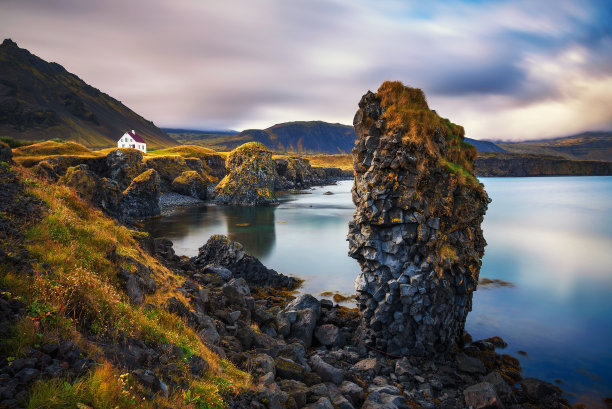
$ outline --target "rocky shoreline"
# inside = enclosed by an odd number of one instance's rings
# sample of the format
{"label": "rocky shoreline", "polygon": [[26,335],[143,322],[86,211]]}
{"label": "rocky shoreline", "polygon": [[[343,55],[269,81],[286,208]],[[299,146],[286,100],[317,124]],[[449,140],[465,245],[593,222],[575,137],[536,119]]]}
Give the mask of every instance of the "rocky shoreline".
{"label": "rocky shoreline", "polygon": [[403,356],[386,353],[368,345],[355,335],[361,320],[356,310],[340,306],[327,299],[319,300],[309,294],[294,297],[292,292],[300,283],[267,268],[244,252],[241,245],[222,236],[213,236],[201,249],[197,257],[189,258],[175,256],[170,240],[156,239],[149,245],[164,262],[185,278],[180,287],[190,301],[189,307],[176,300],[169,307],[197,329],[210,347],[222,357],[226,357],[254,375],[255,390],[233,397],[230,407],[243,408],[387,408],[533,408],[566,408],[570,406],[557,386],[532,378],[522,378],[519,360],[499,351],[507,346],[498,336],[473,342],[467,333],[461,343],[446,353],[431,357]]}

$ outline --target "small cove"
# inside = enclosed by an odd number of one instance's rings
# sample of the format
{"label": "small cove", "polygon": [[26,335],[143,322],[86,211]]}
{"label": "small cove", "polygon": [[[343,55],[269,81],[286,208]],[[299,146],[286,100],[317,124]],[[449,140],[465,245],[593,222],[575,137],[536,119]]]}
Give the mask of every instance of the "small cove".
{"label": "small cove", "polygon": [[[481,286],[474,295],[473,310],[468,317],[467,329],[476,339],[499,335],[510,344],[505,352],[520,359],[525,376],[535,376],[551,382],[560,378],[571,400],[586,402],[591,396],[612,396],[612,354],[609,345],[612,334],[612,301],[609,296],[612,290],[612,177],[559,177],[555,178],[481,178],[492,200],[482,228],[488,242],[480,277],[509,282],[512,286]],[[336,185],[313,188],[306,194],[286,194],[278,207],[246,207],[202,206],[183,209],[165,217],[147,222],[145,228],[155,237],[166,237],[173,240],[176,253],[194,256],[211,234],[225,234],[242,243],[247,251],[275,270],[305,279],[302,291],[319,296],[322,291],[333,291],[348,295],[354,292],[353,281],[359,270],[357,262],[347,256],[348,246],[346,241],[347,225],[354,211],[350,191],[353,181],[342,181]]]}

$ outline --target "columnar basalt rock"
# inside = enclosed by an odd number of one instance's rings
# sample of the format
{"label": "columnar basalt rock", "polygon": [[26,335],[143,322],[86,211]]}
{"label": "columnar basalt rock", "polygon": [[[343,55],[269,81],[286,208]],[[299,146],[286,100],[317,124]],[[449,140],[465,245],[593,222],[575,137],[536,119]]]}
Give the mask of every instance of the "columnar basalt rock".
{"label": "columnar basalt rock", "polygon": [[431,111],[421,90],[409,88],[398,82],[384,82],[376,94],[369,92],[362,97],[354,121],[357,139],[353,154],[355,180],[352,192],[356,210],[353,220],[349,223],[349,254],[358,260],[362,270],[355,282],[361,314],[360,338],[369,345],[393,354],[431,355],[446,351],[462,336],[467,314],[471,309],[472,295],[477,286],[481,261],[486,243],[480,226],[490,200],[472,172],[477,149],[463,141],[464,129]]}

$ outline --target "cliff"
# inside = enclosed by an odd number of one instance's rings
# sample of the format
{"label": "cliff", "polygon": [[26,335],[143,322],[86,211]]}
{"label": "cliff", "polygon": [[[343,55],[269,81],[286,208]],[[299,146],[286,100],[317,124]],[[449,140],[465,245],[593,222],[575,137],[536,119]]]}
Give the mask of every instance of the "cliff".
{"label": "cliff", "polygon": [[352,199],[357,208],[349,227],[349,254],[359,262],[362,271],[355,282],[362,319],[360,336],[369,345],[396,355],[430,355],[449,350],[461,339],[467,314],[471,309],[472,293],[476,289],[485,242],[480,225],[490,200],[473,174],[473,163],[476,157],[476,149],[463,141],[464,129],[431,111],[421,90],[406,87],[398,82],[384,82],[376,94],[369,92],[362,97],[354,121],[358,138],[353,153],[355,176]]}
{"label": "cliff", "polygon": [[482,154],[476,159],[475,166],[475,175],[482,176],[515,177],[532,176],[607,176],[612,175],[612,162],[608,162],[592,160],[575,160],[567,159],[557,156],[549,156],[526,154],[515,154],[507,153],[505,154]]}
{"label": "cliff", "polygon": [[149,150],[178,145],[175,141],[150,121],[142,117],[115,99],[86,83],[77,76],[67,71],[60,64],[48,62],[19,47],[11,39],[6,39],[0,46],[0,135],[20,140],[50,140],[56,138],[74,141],[90,147],[103,148],[116,146],[116,142],[126,130],[135,129],[147,142]]}

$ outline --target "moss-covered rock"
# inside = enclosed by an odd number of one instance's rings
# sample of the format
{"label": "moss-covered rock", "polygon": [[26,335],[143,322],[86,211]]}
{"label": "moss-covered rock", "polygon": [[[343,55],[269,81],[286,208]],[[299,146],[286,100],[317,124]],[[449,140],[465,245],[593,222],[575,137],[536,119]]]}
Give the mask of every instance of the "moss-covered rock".
{"label": "moss-covered rock", "polygon": [[242,145],[231,152],[227,157],[226,164],[229,174],[224,177],[215,189],[216,201],[221,204],[244,205],[266,205],[278,203],[273,190],[278,177],[275,164],[269,151],[262,143],[252,142]]}
{"label": "moss-covered rock", "polygon": [[70,167],[64,176],[60,178],[59,182],[74,188],[80,196],[98,207],[108,214],[114,216],[119,216],[121,212],[120,210],[121,192],[117,183],[109,179],[100,177],[90,170],[87,165],[82,164],[75,167]]}
{"label": "moss-covered rock", "polygon": [[174,191],[181,194],[204,200],[207,196],[207,189],[208,181],[203,178],[199,173],[193,170],[183,172],[180,176],[179,176],[173,180],[171,186]]}
{"label": "moss-covered rock", "polygon": [[472,173],[476,149],[463,141],[463,128],[441,117],[429,108],[422,90],[406,87],[398,82],[384,82],[376,93],[368,92],[361,99],[354,123],[358,138],[353,151],[355,182],[352,192],[357,211],[349,225],[349,254],[358,260],[362,271],[355,283],[358,294],[357,303],[362,314],[360,337],[375,347],[397,355],[431,355],[452,349],[463,335],[466,317],[472,306],[472,293],[476,289],[485,243],[481,225],[489,200],[484,190]]}
{"label": "moss-covered rock", "polygon": [[160,196],[160,178],[157,172],[153,169],[149,169],[133,179],[128,188],[123,192],[123,196],[121,202],[121,208],[124,216],[130,218],[137,218],[155,216],[160,214],[159,198]]}

